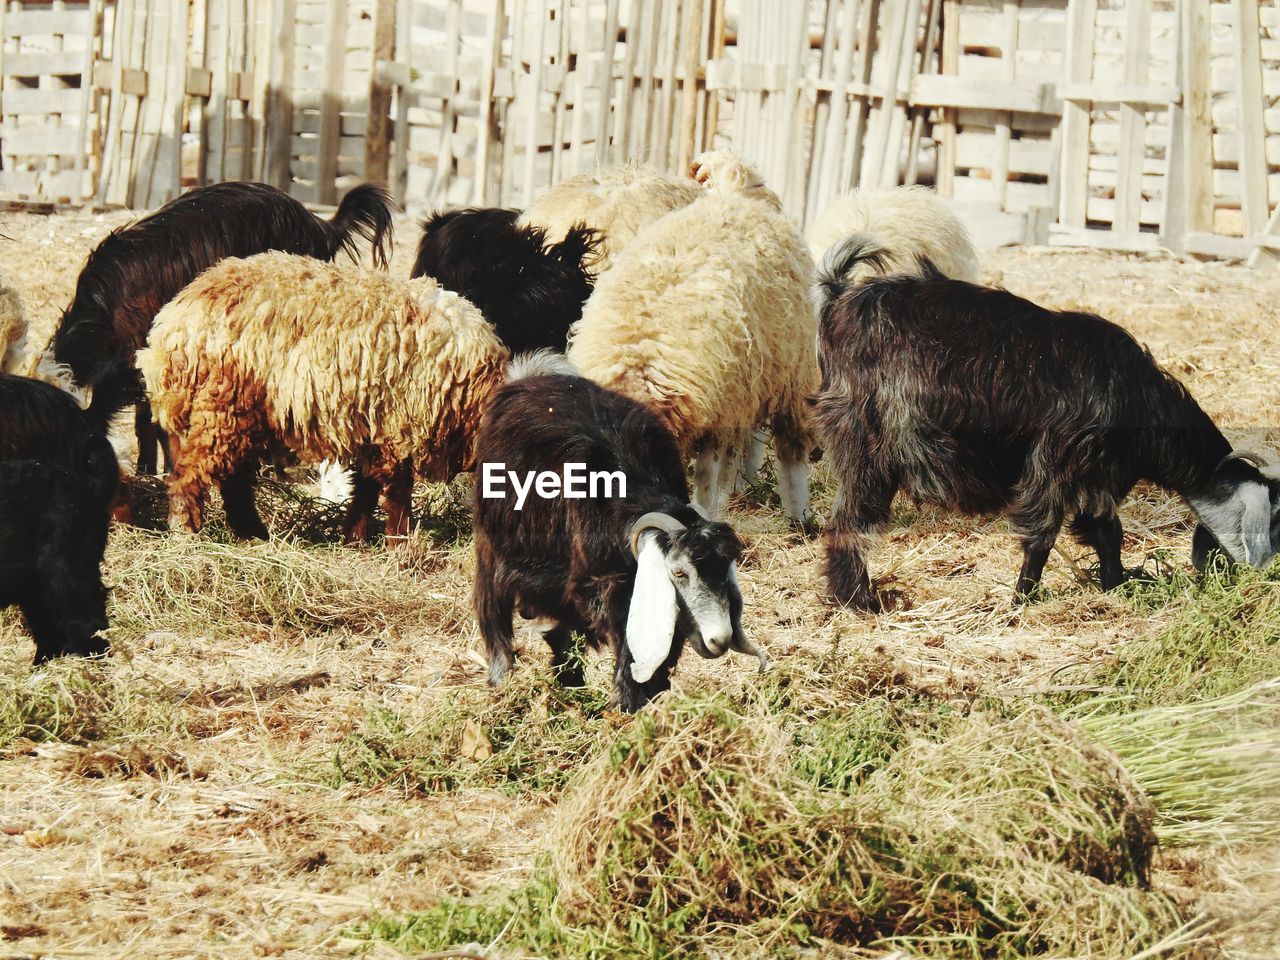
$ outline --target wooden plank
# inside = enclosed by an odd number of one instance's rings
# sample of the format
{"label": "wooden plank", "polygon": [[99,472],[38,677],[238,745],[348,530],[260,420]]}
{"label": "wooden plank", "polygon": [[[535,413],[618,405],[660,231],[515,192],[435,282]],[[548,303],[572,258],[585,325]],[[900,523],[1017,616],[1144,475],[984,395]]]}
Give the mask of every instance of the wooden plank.
{"label": "wooden plank", "polygon": [[[903,52],[903,39],[911,0],[883,0],[887,7],[886,54],[882,63],[880,84],[876,84],[879,104],[870,117],[869,136],[862,160],[860,181],[872,185],[878,183],[887,149],[893,109],[896,99],[897,85]],[[935,76],[916,80],[937,80]]]}
{"label": "wooden plank", "polygon": [[493,203],[492,178],[490,169],[494,127],[494,91],[495,75],[500,57],[503,37],[504,11],[504,0],[494,0],[488,21],[484,64],[481,80],[481,111],[479,119],[479,138],[477,146],[477,167],[475,191],[475,201],[485,207]]}
{"label": "wooden plank", "polygon": [[[586,108],[590,87],[589,81],[591,44],[591,5],[586,2],[579,2],[579,18],[577,32],[579,44],[576,48],[576,62],[573,78],[574,97],[572,105],[571,128],[569,151],[569,175],[576,175],[582,172],[585,149],[584,145]],[[607,86],[607,77],[600,81]]]}
{"label": "wooden plank", "polygon": [[[1089,151],[1090,108],[1088,104],[1065,101],[1062,110],[1061,157],[1059,223],[1066,228],[1084,229],[1087,205],[1087,170]],[[1067,37],[1064,58],[1067,82],[1087,83],[1091,81],[1097,0],[1069,0]]]}
{"label": "wooden plank", "polygon": [[1188,232],[1184,239],[1184,249],[1190,254],[1226,259],[1247,259],[1258,249],[1254,240],[1236,237],[1230,237],[1204,232]]}
{"label": "wooden plank", "polygon": [[1099,249],[1136,252],[1152,251],[1161,249],[1157,235],[1153,233],[1121,233],[1111,230],[1105,230],[1074,228],[1057,225],[1049,225],[1049,244],[1053,246],[1074,247],[1089,247]]}
{"label": "wooden plank", "polygon": [[1232,0],[1239,53],[1235,59],[1237,104],[1239,112],[1240,171],[1242,180],[1242,197],[1246,236],[1252,236],[1265,230],[1268,216],[1267,185],[1266,180],[1267,168],[1264,150],[1263,89],[1259,39],[1260,35],[1258,0]]}
{"label": "wooden plank", "polygon": [[[1012,112],[1002,112],[995,129],[995,150],[991,167],[992,183],[995,201],[1002,210],[1006,202],[1006,187],[1008,179],[1011,132],[1013,119]],[[1000,61],[1004,81],[1010,84],[1015,83],[1019,24],[1018,19],[1018,5],[1016,0],[1004,0],[1002,11]]]}
{"label": "wooden plank", "polygon": [[914,77],[910,98],[911,105],[921,107],[950,107],[1028,113],[1057,113],[1060,107],[1053,85],[1036,82],[996,80],[977,80],[946,75],[923,74]]}
{"label": "wooden plank", "polygon": [[37,53],[7,53],[4,59],[3,67],[4,77],[35,77],[50,76],[79,77],[83,70],[83,52],[62,50]]}
{"label": "wooden plank", "polygon": [[[711,0],[712,8],[711,14],[709,58],[706,69],[710,69],[710,64],[723,57],[726,41],[726,0]],[[704,150],[714,148],[719,125],[720,96],[713,93],[707,83],[707,113],[702,146]]]}
{"label": "wooden plank", "polygon": [[[907,166],[904,179],[904,184],[913,185],[918,182],[921,143],[928,110],[913,107],[912,125],[907,148]],[[941,4],[938,0],[929,0],[927,10],[925,42],[920,73],[935,73],[934,66],[936,48],[940,26]]]}
{"label": "wooden plank", "polygon": [[701,40],[701,28],[704,10],[703,0],[685,0],[686,6],[683,30],[683,51],[684,81],[682,93],[680,132],[680,146],[677,162],[677,170],[687,169],[694,155],[698,99],[697,69],[702,55]]}
{"label": "wooden plank", "polygon": [[535,167],[538,154],[538,126],[541,115],[542,83],[545,67],[545,46],[550,4],[550,0],[535,0],[533,6],[535,17],[533,47],[530,57],[530,73],[526,82],[517,89],[525,100],[524,107],[526,111],[522,194],[524,207],[529,206],[533,201],[535,180]]}
{"label": "wooden plank", "polygon": [[95,11],[91,9],[62,9],[57,11],[32,8],[7,11],[4,19],[3,34],[6,38],[16,38],[30,36],[90,36],[94,33]]}
{"label": "wooden plank", "polygon": [[49,114],[70,114],[78,111],[81,99],[81,88],[53,89],[40,89],[16,87],[7,87],[0,96],[0,106],[7,117],[28,114],[44,115]]}
{"label": "wooden plank", "polygon": [[279,189],[287,191],[292,181],[291,166],[291,147],[293,118],[294,26],[296,19],[297,0],[273,0],[270,34],[273,40],[269,65],[269,81],[266,101],[264,174],[267,182]]}
{"label": "wooden plank", "polygon": [[[1119,165],[1116,189],[1116,214],[1113,229],[1121,233],[1135,233],[1139,227],[1142,198],[1142,163],[1145,152],[1145,111],[1128,102],[1121,102],[1120,107],[1120,138],[1117,156]],[[1127,0],[1125,36],[1128,46],[1124,66],[1124,86],[1140,86],[1146,83],[1149,74],[1151,10],[1151,0]]]}
{"label": "wooden plank", "polygon": [[[371,70],[369,89],[369,104],[364,134],[364,178],[383,184],[387,183],[389,172],[391,135],[390,118],[392,87],[378,76],[376,70]],[[376,0],[374,15],[373,65],[394,59],[396,51],[397,0]],[[447,68],[451,76],[456,76],[456,45],[451,45],[449,53],[453,57]],[[450,10],[454,9],[458,4],[450,4]],[[407,3],[411,0],[400,0]]]}
{"label": "wooden plank", "polygon": [[[1106,104],[1113,103],[1130,106],[1164,106],[1171,102],[1180,102],[1181,94],[1177,86],[1165,84],[1132,83],[1127,82],[1118,84],[1096,82],[1060,84],[1057,91],[1060,98],[1067,101],[1089,101]],[[1135,69],[1139,58],[1126,56],[1125,63],[1126,70]]]}
{"label": "wooden plank", "polygon": [[327,205],[337,203],[337,185],[341,101],[344,81],[348,1],[344,0],[328,0],[326,10],[326,40],[324,50],[322,92],[317,166],[315,187],[317,203]]}
{"label": "wooden plank", "polygon": [[[953,108],[943,108],[940,122],[936,125],[934,134],[938,144],[938,155],[935,185],[941,197],[953,197],[956,160],[956,127],[957,111]],[[958,71],[961,48],[961,27],[960,18],[961,8],[959,0],[943,0],[942,43],[940,53],[940,66],[942,75],[955,75]]]}
{"label": "wooden plank", "polygon": [[1259,244],[1249,257],[1248,266],[1256,268],[1273,269],[1280,261],[1280,251],[1273,242],[1263,242],[1263,238],[1269,238],[1280,243],[1280,205],[1278,205],[1260,234],[1251,239]]}
{"label": "wooden plank", "polygon": [[80,149],[80,130],[76,127],[41,127],[19,128],[6,125],[0,128],[0,137],[4,143],[4,152],[6,156],[50,156],[75,157]]}

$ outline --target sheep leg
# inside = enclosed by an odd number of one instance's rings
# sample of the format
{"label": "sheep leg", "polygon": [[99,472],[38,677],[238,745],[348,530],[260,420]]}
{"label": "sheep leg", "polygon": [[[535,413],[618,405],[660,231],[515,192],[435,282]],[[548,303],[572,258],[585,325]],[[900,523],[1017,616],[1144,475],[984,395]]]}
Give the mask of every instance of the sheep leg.
{"label": "sheep leg", "polygon": [[719,514],[718,482],[722,455],[721,446],[709,438],[703,442],[698,451],[695,463],[695,487],[694,498],[696,503],[703,508],[713,517]]}
{"label": "sheep leg", "polygon": [[152,418],[152,413],[149,403],[141,402],[135,408],[135,433],[138,447],[136,472],[140,476],[155,476],[157,465],[157,450],[159,439],[159,430]]}
{"label": "sheep leg", "polygon": [[371,476],[362,464],[353,468],[352,493],[343,522],[342,529],[345,543],[365,543],[368,539],[368,527],[378,498],[379,482]]}
{"label": "sheep leg", "polygon": [[1072,522],[1072,532],[1080,542],[1093,548],[1099,559],[1099,577],[1102,589],[1108,591],[1120,585],[1124,578],[1124,571],[1121,558],[1121,549],[1123,538],[1122,524],[1114,511],[1099,514],[1079,514]]}
{"label": "sheep leg", "polygon": [[799,420],[788,414],[779,414],[774,419],[773,427],[774,441],[778,456],[779,478],[779,493],[785,516],[794,523],[803,525],[810,520],[808,483],[810,468],[805,432]]}
{"label": "sheep leg", "polygon": [[207,463],[205,453],[188,448],[175,434],[169,437],[169,446],[174,458],[174,466],[170,473],[167,485],[169,506],[168,526],[171,531],[184,530],[193,533],[199,532],[204,523],[204,509],[210,481],[207,471],[201,468]]}
{"label": "sheep leg", "polygon": [[499,585],[498,564],[489,545],[477,541],[477,565],[473,599],[478,626],[484,641],[488,657],[490,686],[497,686],[509,671],[514,663],[514,635],[513,628],[514,598],[510,591]]}
{"label": "sheep leg", "polygon": [[742,458],[738,473],[735,479],[736,489],[741,490],[749,486],[757,480],[763,463],[766,445],[766,439],[763,432],[749,431],[744,441]]}
{"label": "sheep leg", "polygon": [[260,463],[256,457],[250,457],[234,468],[220,484],[227,521],[234,535],[240,540],[269,539],[269,533],[257,510],[254,497],[254,487]]}
{"label": "sheep leg", "polygon": [[387,518],[385,539],[403,545],[407,540],[411,524],[412,515],[413,459],[406,459],[395,464],[382,478],[382,499]]}

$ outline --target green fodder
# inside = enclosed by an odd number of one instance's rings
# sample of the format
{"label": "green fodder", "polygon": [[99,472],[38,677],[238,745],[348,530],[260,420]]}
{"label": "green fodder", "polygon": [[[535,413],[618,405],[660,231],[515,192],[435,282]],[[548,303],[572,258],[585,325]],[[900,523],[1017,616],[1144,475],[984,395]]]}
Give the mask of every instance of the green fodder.
{"label": "green fodder", "polygon": [[0,672],[0,748],[20,738],[38,742],[53,741],[80,744],[98,741],[163,740],[180,733],[181,720],[171,694],[160,686],[116,663],[67,657],[41,666],[32,672],[29,665]]}
{"label": "green fodder", "polygon": [[[1152,584],[1125,585],[1134,598],[1178,596],[1179,607],[1173,622],[1156,634],[1124,643],[1111,662],[1092,669],[1087,679],[1090,683],[1121,690],[1128,696],[1105,701],[1109,709],[1126,711],[1142,706],[1171,705],[1230,694],[1280,676],[1280,562],[1264,572],[1242,567],[1229,573],[1214,572],[1195,580],[1184,576]],[[1067,698],[1067,703],[1079,703],[1084,697]]]}
{"label": "green fodder", "polygon": [[238,636],[248,627],[264,626],[301,633],[347,630],[366,635],[429,618],[432,601],[424,595],[423,585],[398,567],[396,558],[389,553],[334,546],[305,547],[283,541],[230,544],[186,535],[160,534],[119,526],[113,532],[104,567],[104,579],[113,589],[110,613],[113,633],[138,634],[156,630],[193,631],[220,636]]}
{"label": "green fodder", "polygon": [[1122,698],[1101,699],[1075,712],[1078,725],[1117,754],[1133,777],[1153,799],[1158,811],[1157,831],[1162,843],[1173,845],[1204,845],[1280,839],[1280,682],[1279,678],[1218,698],[1118,712],[1126,704]]}
{"label": "green fodder", "polygon": [[360,729],[340,742],[328,767],[310,770],[307,776],[336,787],[344,784],[396,786],[407,793],[423,794],[469,788],[491,788],[510,793],[558,793],[587,757],[598,751],[612,724],[604,712],[608,692],[592,688],[571,689],[558,686],[554,680],[531,671],[519,671],[498,691],[470,688],[454,690],[432,702],[424,715],[411,720],[400,713],[380,708],[372,711]]}
{"label": "green fodder", "polygon": [[[1183,924],[1173,903],[1144,889],[1154,841],[1152,804],[1111,755],[1047,712],[1036,709],[1011,720],[980,713],[898,738],[896,749],[877,751],[868,771],[841,773],[825,766],[818,776],[794,759],[794,741],[778,718],[742,710],[726,696],[697,700],[673,698],[643,716],[576,779],[562,802],[552,842],[552,872],[564,923],[645,945],[656,955],[724,939],[759,950],[822,940],[851,945],[895,945],[946,955],[1006,957],[1030,954],[1119,956],[1137,952],[1176,932]],[[865,768],[867,758],[854,750],[849,762]]]}

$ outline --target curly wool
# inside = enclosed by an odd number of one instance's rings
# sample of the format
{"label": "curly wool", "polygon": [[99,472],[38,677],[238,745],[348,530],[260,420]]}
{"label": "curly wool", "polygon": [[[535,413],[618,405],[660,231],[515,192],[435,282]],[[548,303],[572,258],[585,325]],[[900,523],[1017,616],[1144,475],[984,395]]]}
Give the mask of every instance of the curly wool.
{"label": "curly wool", "polygon": [[34,376],[39,355],[39,350],[32,350],[30,345],[31,333],[20,296],[14,289],[0,284],[0,371],[25,376]]}
{"label": "curly wool", "polygon": [[922,275],[918,258],[927,258],[944,276],[970,282],[978,280],[978,259],[968,230],[932,190],[918,185],[880,190],[855,189],[837,197],[806,232],[813,259],[819,262],[830,247],[851,234],[866,234],[882,253],[885,268],[878,270],[869,261],[859,261],[850,272],[850,280],[859,282],[876,273]]}
{"label": "curly wool", "polygon": [[519,218],[518,225],[541,227],[545,232],[549,243],[563,240],[572,227],[581,224],[596,231],[601,239],[593,269],[598,273],[607,270],[619,252],[628,246],[645,227],[672,211],[685,207],[701,195],[696,182],[634,165],[628,165],[595,173],[576,176],[558,183],[532,203]]}
{"label": "curly wool", "polygon": [[814,266],[801,235],[751,169],[740,162],[720,169],[734,172],[687,207],[669,214],[642,232],[607,273],[602,274],[571,337],[567,358],[587,377],[650,406],[674,432],[686,453],[707,439],[725,440],[731,431],[753,428],[776,416],[786,417],[799,433],[805,420],[804,396],[817,385],[816,320],[808,297]]}
{"label": "curly wool", "polygon": [[137,356],[159,425],[181,438],[184,460],[197,451],[206,458],[207,476],[218,479],[244,444],[260,446],[277,439],[303,459],[351,461],[370,447],[384,464],[413,457],[421,474],[443,480],[471,465],[471,437],[489,395],[503,382],[509,354],[475,306],[428,278],[408,280],[273,251],[244,259],[226,259],[201,275],[159,312],[147,345]]}

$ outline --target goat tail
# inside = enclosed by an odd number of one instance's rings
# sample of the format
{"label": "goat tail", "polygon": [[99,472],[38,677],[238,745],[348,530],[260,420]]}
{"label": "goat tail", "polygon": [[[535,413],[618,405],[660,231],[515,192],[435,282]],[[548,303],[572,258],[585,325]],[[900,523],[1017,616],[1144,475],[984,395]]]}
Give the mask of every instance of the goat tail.
{"label": "goat tail", "polygon": [[600,249],[603,239],[602,234],[579,221],[569,229],[561,241],[548,247],[547,252],[558,258],[560,262],[574,269],[581,269],[590,276],[593,269],[598,265],[601,253]]}
{"label": "goat tail", "polygon": [[853,286],[851,275],[856,265],[865,264],[878,272],[882,271],[889,261],[890,251],[873,233],[858,232],[849,235],[833,245],[826,251],[816,269],[814,283],[814,299],[821,312]]}
{"label": "goat tail", "polygon": [[582,376],[564,354],[551,349],[546,348],[521,354],[513,358],[508,365],[507,380],[511,381],[536,376]]}
{"label": "goat tail", "polygon": [[385,190],[371,183],[355,186],[344,196],[327,228],[332,242],[332,255],[343,249],[355,259],[358,255],[356,240],[361,237],[371,244],[375,266],[387,268],[394,243],[391,196]]}
{"label": "goat tail", "polygon": [[91,383],[92,397],[84,415],[92,430],[105,436],[111,423],[118,413],[127,407],[147,402],[140,372],[129,361],[122,359],[113,360]]}

